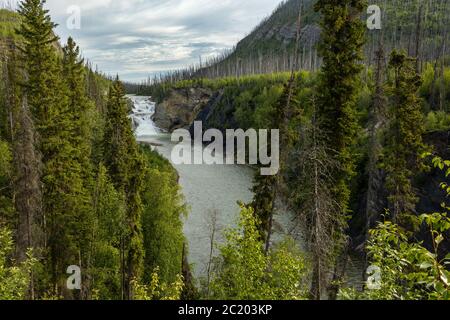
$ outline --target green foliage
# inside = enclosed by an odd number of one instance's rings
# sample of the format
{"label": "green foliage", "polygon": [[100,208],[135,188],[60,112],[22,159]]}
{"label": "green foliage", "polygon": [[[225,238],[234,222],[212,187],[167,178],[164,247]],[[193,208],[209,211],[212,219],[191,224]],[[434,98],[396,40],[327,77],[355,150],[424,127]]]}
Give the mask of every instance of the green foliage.
{"label": "green foliage", "polygon": [[67,44],[63,49],[63,61],[62,59],[64,81],[67,87],[68,105],[69,116],[73,127],[73,133],[69,140],[74,147],[74,158],[81,164],[82,174],[85,181],[86,187],[90,187],[92,183],[91,178],[92,169],[91,164],[91,141],[93,124],[89,122],[88,116],[92,116],[94,107],[92,102],[88,98],[85,87],[86,87],[84,60],[80,58],[80,50],[72,38],[69,37]]}
{"label": "green foliage", "polygon": [[408,215],[414,210],[417,199],[412,187],[411,179],[416,171],[422,168],[420,156],[426,149],[422,139],[424,131],[424,120],[417,92],[421,83],[420,76],[415,72],[414,59],[408,57],[403,53],[399,53],[395,51],[391,54],[390,63],[390,67],[394,73],[394,79],[389,88],[389,93],[392,102],[390,110],[390,121],[386,137],[385,148],[382,163],[387,175],[386,182],[386,187],[389,193],[390,208],[395,222],[403,220],[403,223],[408,223]]}
{"label": "green foliage", "polygon": [[9,146],[6,142],[0,140],[0,179],[9,176],[11,168],[11,164],[12,156]]}
{"label": "green foliage", "polygon": [[304,259],[292,241],[287,240],[274,248],[267,256],[264,251],[264,244],[260,239],[257,219],[254,214],[253,209],[242,207],[239,228],[226,231],[226,244],[220,246],[220,256],[215,264],[211,285],[212,298],[217,299],[244,300],[297,300],[305,298],[306,294],[303,284],[306,274],[306,267]]}
{"label": "green foliage", "polygon": [[159,275],[159,269],[155,268],[151,275],[150,285],[142,285],[135,281],[132,282],[135,294],[135,300],[147,301],[150,300],[180,300],[183,290],[184,286],[183,277],[177,274],[176,280],[172,283],[161,282]]}
{"label": "green foliage", "polygon": [[259,93],[265,88],[270,88],[274,85],[278,84],[281,88],[284,83],[290,78],[290,73],[271,73],[273,74],[255,75],[249,75],[238,78],[232,77],[225,77],[214,79],[198,79],[178,81],[173,83],[156,83],[150,88],[150,92],[153,98],[158,102],[162,101],[172,89],[179,89],[197,87],[208,88],[215,91],[226,88],[231,88],[232,92],[236,93],[238,91],[250,90],[253,93],[257,92]]}
{"label": "green foliage", "polygon": [[183,271],[181,270],[183,259],[183,245],[185,242],[182,219],[187,213],[178,183],[178,175],[168,161],[164,159],[156,152],[147,147],[142,148],[145,155],[145,159],[148,164],[145,174],[145,184],[142,195],[144,210],[142,217],[144,240],[145,257],[144,264],[145,268],[144,275],[144,283],[151,283],[153,275],[152,270],[158,267],[158,276],[161,281],[169,283],[176,281],[178,276]]}
{"label": "green foliage", "polygon": [[124,97],[124,89],[118,77],[111,86],[108,100],[104,139],[104,157],[105,165],[116,189],[120,193],[124,194],[126,203],[126,216],[123,222],[126,226],[126,233],[122,240],[123,244],[123,250],[126,279],[125,284],[125,292],[128,299],[132,298],[131,280],[135,280],[139,281],[142,275],[144,254],[143,245],[143,238],[141,221],[143,209],[141,195],[143,185],[144,163],[132,130],[131,123],[128,118],[128,105]]}
{"label": "green foliage", "polygon": [[[279,176],[263,176],[257,171],[254,181],[254,185],[252,189],[254,196],[251,206],[254,210],[260,224],[259,228],[261,235],[261,239],[267,240],[267,236],[271,231],[271,222],[274,212],[277,192],[281,193],[281,183],[287,167],[286,160],[289,153],[292,149],[293,142],[297,139],[296,117],[293,116],[303,113],[302,106],[299,105],[299,96],[302,92],[301,88],[307,75],[302,73],[294,76],[285,83],[283,88],[277,86],[270,88],[271,95],[268,94],[268,90],[264,89],[261,95],[257,97],[265,100],[256,100],[260,106],[256,109],[254,119],[264,126],[259,128],[279,129],[280,133],[281,159]],[[263,116],[265,121],[262,121],[261,116]]]}
{"label": "green foliage", "polygon": [[20,17],[14,12],[4,9],[0,9],[0,43],[3,37],[4,38],[13,38],[13,39],[17,38],[17,36],[15,32],[15,28],[20,24]]}
{"label": "green foliage", "polygon": [[22,263],[16,266],[14,264],[9,258],[9,257],[13,251],[12,233],[8,230],[4,228],[0,228],[0,300],[21,300],[26,298],[29,284],[31,271],[36,262],[32,255],[31,251],[28,252],[28,259]]}
{"label": "green foliage", "polygon": [[450,129],[450,114],[448,114],[442,111],[430,111],[427,116],[425,120],[425,127],[427,132],[441,131],[445,131]]}
{"label": "green foliage", "polygon": [[[5,74],[11,73],[19,76],[9,77],[0,83],[0,223],[25,226],[26,211],[18,215],[13,208],[21,200],[36,211],[36,223],[29,227],[39,254],[40,262],[33,266],[35,299],[120,299],[133,298],[132,280],[140,284],[146,252],[146,271],[159,267],[158,281],[176,284],[180,282],[184,238],[181,218],[186,212],[180,193],[176,172],[168,162],[149,150],[140,150],[133,133],[128,116],[129,110],[121,83],[117,80],[113,83],[80,58],[80,50],[71,37],[62,50],[53,31],[55,26],[44,6],[44,0],[27,0],[22,2],[17,13],[0,10],[0,52],[6,52],[4,35],[10,37],[21,50],[11,52],[20,59],[19,69],[8,60],[8,66],[1,59],[2,81]],[[27,171],[32,159],[28,159],[35,146],[43,167],[36,163],[38,185],[43,187],[43,206],[36,204],[25,191],[13,197],[12,192],[19,179],[17,170]],[[20,113],[27,122],[26,133],[38,139],[23,140],[22,136],[16,135],[21,144],[2,142],[11,140],[12,128],[21,128],[22,124],[18,116],[11,116],[12,107],[31,111],[31,115]],[[82,269],[82,291],[66,291],[66,268],[70,265],[79,265]],[[165,290],[158,284],[158,289],[151,297],[179,298],[182,286],[171,293],[169,284]],[[16,284],[17,297],[24,297],[14,274],[10,283],[2,279],[0,287],[4,291]],[[22,267],[11,267],[16,263],[8,260],[8,266],[3,267],[1,277]],[[15,239],[24,238],[25,232],[19,227],[14,235]],[[148,273],[146,283],[154,283],[154,274]],[[147,231],[144,251],[142,222]],[[29,187],[26,173],[20,182]],[[20,161],[24,156],[28,162]],[[28,285],[30,281],[21,279]]]}
{"label": "green foliage", "polygon": [[[381,269],[381,280],[379,289],[367,289],[362,293],[358,293],[353,290],[343,290],[340,298],[347,299],[390,300],[450,300],[450,273],[445,267],[450,263],[450,259],[439,259],[437,252],[430,252],[421,243],[411,243],[403,230],[391,222],[380,223],[377,229],[371,231],[371,238],[367,246],[371,264]],[[418,221],[425,223],[430,229],[433,235],[433,244],[437,250],[439,245],[444,239],[445,235],[450,229],[450,219],[444,214],[422,215]]]}
{"label": "green foliage", "polygon": [[25,86],[25,90],[30,108],[35,119],[36,129],[39,136],[38,149],[42,155],[43,167],[42,181],[43,185],[43,210],[47,220],[48,230],[47,238],[49,247],[48,258],[52,260],[53,267],[48,269],[51,273],[52,287],[63,291],[66,276],[64,271],[67,266],[79,263],[81,254],[87,252],[90,231],[91,221],[88,217],[90,199],[84,186],[81,174],[81,164],[75,155],[78,146],[71,143],[71,139],[75,133],[68,101],[67,88],[62,76],[63,71],[54,46],[57,40],[52,30],[55,26],[44,7],[44,2],[40,0],[29,0],[21,3],[19,13],[22,18],[22,23],[17,31],[23,38],[21,48],[24,71],[28,76]]}
{"label": "green foliage", "polygon": [[365,28],[359,17],[367,2],[363,0],[345,0],[337,2],[333,0],[319,0],[315,5],[315,10],[321,14],[321,24],[322,32],[319,47],[319,52],[323,62],[316,91],[317,97],[317,118],[320,134],[319,138],[329,160],[340,165],[334,167],[326,174],[333,201],[339,209],[340,213],[332,220],[337,222],[336,226],[330,230],[329,238],[334,239],[336,244],[342,243],[349,213],[350,191],[350,183],[355,174],[355,158],[353,154],[358,129],[357,112],[357,101],[361,70],[362,50],[365,40]]}
{"label": "green foliage", "polygon": [[260,240],[267,241],[267,235],[271,227],[270,224],[271,217],[273,216],[275,207],[276,188],[276,184],[277,180],[276,176],[262,176],[258,170],[255,174],[254,183],[252,190],[254,194],[254,197],[251,206],[254,210],[255,214],[258,218],[259,223],[258,228],[259,233],[260,231]]}
{"label": "green foliage", "polygon": [[90,276],[92,294],[93,298],[105,300],[117,300],[122,299],[121,290],[121,261],[120,256],[121,240],[126,232],[124,222],[126,206],[123,195],[116,191],[108,175],[104,166],[100,165],[94,189],[94,195],[93,197],[95,214],[97,218],[94,223],[93,227],[92,252],[92,261],[89,267],[88,272]]}
{"label": "green foliage", "polygon": [[[431,250],[427,249],[422,243],[412,242],[409,237],[402,228],[391,222],[380,223],[377,228],[370,232],[370,238],[367,247],[370,264],[379,268],[381,277],[379,287],[371,290],[368,288],[362,293],[346,289],[341,291],[341,299],[399,300],[450,300],[450,273],[448,269],[450,262],[450,255],[446,252],[442,253],[440,246],[447,240],[450,229],[450,206],[442,203],[443,213],[424,214],[417,218],[418,223],[428,228],[431,239]],[[436,157],[433,161],[434,166],[444,171],[447,177],[450,176],[450,162]],[[441,184],[442,188],[450,197],[450,189],[446,184]]]}

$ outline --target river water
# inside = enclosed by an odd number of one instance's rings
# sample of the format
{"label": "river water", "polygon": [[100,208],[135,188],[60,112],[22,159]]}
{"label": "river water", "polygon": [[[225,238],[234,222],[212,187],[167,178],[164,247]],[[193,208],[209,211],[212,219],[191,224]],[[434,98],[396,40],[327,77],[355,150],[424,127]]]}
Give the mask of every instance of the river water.
{"label": "river water", "polygon": [[[172,162],[180,177],[180,183],[186,202],[189,207],[189,214],[184,223],[184,231],[189,247],[189,261],[193,266],[193,273],[197,278],[205,276],[211,247],[210,243],[213,215],[217,217],[216,227],[218,231],[215,239],[219,242],[223,241],[223,230],[235,226],[239,215],[239,208],[238,201],[249,203],[253,196],[251,189],[254,174],[254,170],[246,166],[236,165],[177,165]],[[133,102],[134,106],[132,118],[135,128],[135,132],[138,142],[152,144],[159,153],[170,161],[173,148],[176,144],[170,141],[170,135],[157,128],[152,119],[155,109],[155,104],[146,96],[128,96]],[[301,246],[303,242],[301,233],[293,221],[293,216],[279,204],[279,212],[275,218],[274,229],[274,241],[281,239],[284,235],[289,234],[295,238]],[[359,265],[350,266],[349,273],[350,283],[359,282],[362,273]]]}

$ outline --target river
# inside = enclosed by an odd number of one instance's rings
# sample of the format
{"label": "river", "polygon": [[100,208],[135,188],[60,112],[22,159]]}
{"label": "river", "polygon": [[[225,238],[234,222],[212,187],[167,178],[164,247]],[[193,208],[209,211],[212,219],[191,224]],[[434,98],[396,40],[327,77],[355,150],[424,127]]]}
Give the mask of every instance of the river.
{"label": "river", "polygon": [[[193,267],[193,273],[197,278],[205,276],[209,258],[211,226],[212,216],[216,213],[218,234],[216,241],[223,241],[223,230],[235,226],[239,215],[238,201],[246,203],[250,202],[253,196],[251,190],[254,173],[254,169],[240,165],[176,165],[172,163],[180,175],[180,183],[186,202],[190,209],[189,214],[184,223],[184,231],[189,247],[189,260]],[[171,161],[171,152],[176,143],[170,142],[170,135],[157,128],[152,119],[155,109],[155,104],[147,97],[130,95],[129,97],[133,102],[134,106],[132,118],[136,128],[135,132],[138,142],[152,144],[160,154]],[[284,235],[289,234],[295,238],[301,246],[303,242],[299,228],[294,227],[292,215],[286,209],[280,209],[274,224],[274,241],[281,239]],[[359,265],[351,265],[349,272],[350,282],[359,281],[362,273]]]}

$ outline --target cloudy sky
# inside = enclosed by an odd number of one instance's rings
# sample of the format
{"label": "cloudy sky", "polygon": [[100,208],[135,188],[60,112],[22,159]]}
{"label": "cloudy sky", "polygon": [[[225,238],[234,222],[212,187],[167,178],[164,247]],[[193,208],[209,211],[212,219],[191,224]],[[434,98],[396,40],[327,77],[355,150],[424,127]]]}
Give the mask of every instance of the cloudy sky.
{"label": "cloudy sky", "polygon": [[[217,54],[230,47],[247,34],[265,17],[267,17],[282,0],[47,0],[46,6],[50,10],[53,20],[59,24],[57,32],[63,41],[71,34],[82,49],[83,55],[97,65],[99,69],[109,74],[118,74],[124,79],[130,81],[140,81],[152,74],[182,67],[198,62],[200,56],[204,59]],[[81,28],[72,30],[67,27],[67,20],[73,26],[75,21],[70,13],[75,4],[81,11]]]}

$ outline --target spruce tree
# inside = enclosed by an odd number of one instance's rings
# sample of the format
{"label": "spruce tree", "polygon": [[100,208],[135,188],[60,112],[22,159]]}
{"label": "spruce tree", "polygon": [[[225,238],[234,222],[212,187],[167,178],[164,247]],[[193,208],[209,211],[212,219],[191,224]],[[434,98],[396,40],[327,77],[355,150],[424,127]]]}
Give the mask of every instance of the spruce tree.
{"label": "spruce tree", "polygon": [[[333,253],[336,257],[340,256],[345,242],[345,231],[350,210],[349,205],[351,193],[349,185],[355,173],[354,157],[352,151],[357,131],[356,106],[359,78],[362,67],[362,48],[365,41],[365,29],[360,17],[366,4],[365,0],[318,0],[314,9],[321,14],[321,25],[322,31],[318,49],[323,62],[322,68],[319,76],[319,84],[317,88],[317,107],[318,125],[322,140],[319,144],[323,146],[327,158],[340,165],[333,168],[326,178],[331,188],[331,197],[339,210],[331,220],[335,222],[327,231],[329,237],[333,239],[335,246]],[[337,286],[330,289],[330,299],[336,298],[337,292]],[[334,277],[335,283],[342,276],[336,267]]]}
{"label": "spruce tree", "polygon": [[317,89],[318,119],[320,128],[330,157],[337,160],[342,165],[333,174],[335,199],[341,208],[343,218],[349,211],[348,205],[350,197],[349,182],[354,174],[354,165],[351,150],[357,130],[356,105],[359,77],[361,71],[362,49],[365,40],[364,33],[364,26],[360,18],[366,3],[364,0],[319,0],[314,8],[322,15],[321,25],[322,31],[319,47],[319,52],[324,61],[320,75],[320,82]]}
{"label": "spruce tree", "polygon": [[259,170],[255,175],[254,181],[254,185],[252,189],[254,196],[251,206],[254,210],[255,214],[258,218],[258,229],[260,233],[261,240],[265,242],[268,237],[268,233],[271,227],[272,222],[272,218],[274,211],[275,207],[276,185],[276,176],[266,176],[260,175]]}
{"label": "spruce tree", "polygon": [[124,89],[122,84],[117,77],[111,86],[107,106],[107,114],[104,141],[104,148],[105,152],[104,159],[105,165],[117,190],[125,196],[126,204],[126,216],[124,221],[127,230],[126,234],[123,238],[121,247],[123,260],[122,263],[122,271],[123,275],[122,286],[123,298],[132,299],[133,295],[131,285],[132,281],[139,281],[142,275],[143,257],[143,239],[141,223],[141,218],[143,210],[141,196],[144,168],[143,157],[140,152],[131,126],[131,122],[128,116],[129,109],[126,101],[124,98]]}
{"label": "spruce tree", "polygon": [[[44,284],[47,288],[51,287],[54,294],[72,298],[73,293],[66,291],[66,270],[69,265],[76,265],[84,269],[85,260],[84,255],[87,251],[89,241],[91,220],[86,219],[90,201],[89,197],[83,184],[81,164],[75,155],[77,148],[71,141],[77,133],[74,128],[73,117],[69,109],[68,89],[63,80],[62,76],[63,72],[60,59],[58,58],[55,43],[57,39],[52,31],[55,25],[51,20],[47,10],[43,8],[45,1],[37,0],[28,0],[21,3],[19,12],[22,17],[22,24],[17,31],[23,38],[21,46],[24,70],[28,76],[24,86],[28,101],[36,126],[38,137],[37,148],[42,155],[43,169],[41,180],[43,184],[43,219],[45,238],[45,244],[48,254],[46,261],[48,271],[50,275],[50,283]],[[76,297],[81,297],[77,292]]]}
{"label": "spruce tree", "polygon": [[[93,240],[92,223],[96,218],[93,212],[92,203],[90,195],[93,189],[93,169],[91,159],[91,141],[92,131],[88,119],[91,114],[92,104],[89,100],[85,91],[85,77],[84,60],[79,57],[79,48],[70,36],[66,45],[63,49],[63,54],[62,67],[64,83],[67,89],[68,105],[67,116],[70,120],[72,125],[72,133],[69,139],[71,146],[73,159],[79,167],[78,173],[81,179],[82,185],[80,185],[79,194],[82,198],[83,204],[78,215],[80,218],[79,230],[84,232],[80,232],[79,244],[82,249],[81,259],[86,270],[90,268],[92,252],[92,246],[90,242]],[[84,279],[83,298],[89,294],[90,279],[90,275]]]}
{"label": "spruce tree", "polygon": [[415,64],[416,60],[401,52],[393,51],[390,58],[389,66],[394,78],[389,87],[389,97],[391,101],[390,112],[390,121],[386,138],[383,162],[383,166],[387,173],[386,184],[389,194],[389,203],[393,221],[400,223],[409,223],[405,220],[408,215],[414,212],[417,199],[412,184],[412,177],[422,167],[421,156],[427,149],[422,138],[424,131],[424,119],[421,110],[421,105],[417,93],[421,84],[421,77],[416,73]]}
{"label": "spruce tree", "polygon": [[71,142],[76,149],[76,158],[81,163],[83,170],[83,177],[87,182],[91,183],[92,170],[91,161],[91,147],[90,143],[92,134],[88,119],[93,108],[92,103],[89,99],[86,92],[86,82],[85,75],[84,60],[80,58],[79,48],[70,36],[66,45],[63,49],[63,76],[67,87],[68,101],[69,104],[68,109],[74,129],[74,133],[71,138]]}

